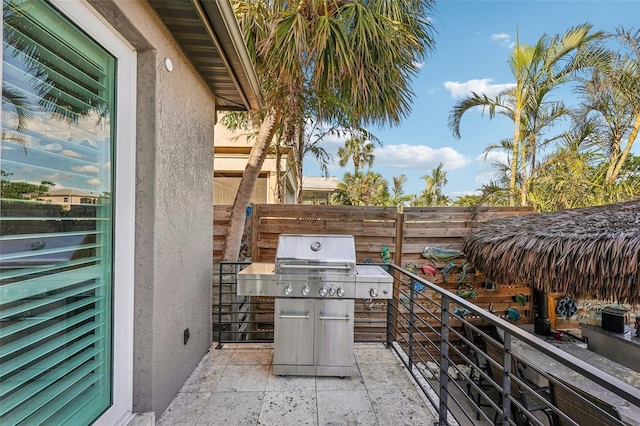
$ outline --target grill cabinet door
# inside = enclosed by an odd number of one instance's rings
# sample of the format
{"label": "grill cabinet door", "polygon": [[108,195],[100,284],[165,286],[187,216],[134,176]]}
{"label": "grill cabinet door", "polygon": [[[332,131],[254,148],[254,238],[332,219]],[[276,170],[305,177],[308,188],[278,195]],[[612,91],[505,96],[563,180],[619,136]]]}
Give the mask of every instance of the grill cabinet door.
{"label": "grill cabinet door", "polygon": [[313,299],[289,299],[275,298],[274,348],[274,364],[279,365],[313,365],[313,356],[314,320],[315,316]]}
{"label": "grill cabinet door", "polygon": [[316,300],[316,314],[317,316],[315,334],[315,365],[322,366],[351,366],[353,363],[354,299],[325,299],[327,300]]}

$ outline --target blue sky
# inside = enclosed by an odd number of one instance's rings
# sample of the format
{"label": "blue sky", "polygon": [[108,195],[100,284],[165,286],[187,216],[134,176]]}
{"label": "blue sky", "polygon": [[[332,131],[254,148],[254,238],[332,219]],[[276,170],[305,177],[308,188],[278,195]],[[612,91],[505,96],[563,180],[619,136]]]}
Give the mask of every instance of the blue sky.
{"label": "blue sky", "polygon": [[[571,27],[587,22],[593,24],[595,30],[614,31],[617,26],[640,29],[640,0],[605,1],[579,0],[504,0],[500,1],[466,0],[442,0],[436,2],[432,21],[436,31],[436,50],[425,61],[412,85],[415,96],[411,113],[400,125],[392,128],[369,128],[384,144],[375,149],[376,158],[372,169],[382,174],[391,184],[393,176],[405,174],[408,180],[404,187],[405,193],[418,193],[426,187],[422,178],[442,161],[449,181],[443,191],[452,198],[472,192],[491,179],[493,175],[491,164],[503,154],[493,151],[484,162],[483,151],[487,145],[512,136],[513,126],[506,118],[498,117],[491,120],[479,111],[466,111],[461,123],[461,139],[454,138],[447,125],[448,116],[455,102],[472,91],[494,95],[501,89],[513,82],[507,60],[518,33],[521,44],[535,44],[544,33],[550,36],[563,33]],[[304,175],[309,176],[321,175],[313,158],[305,158]],[[340,179],[353,167],[340,168],[336,162],[329,167],[329,174]],[[322,146],[333,154],[345,140],[332,139],[324,141]],[[576,100],[567,89],[557,93],[567,104],[574,105]],[[633,152],[640,153],[640,142],[636,141]]]}

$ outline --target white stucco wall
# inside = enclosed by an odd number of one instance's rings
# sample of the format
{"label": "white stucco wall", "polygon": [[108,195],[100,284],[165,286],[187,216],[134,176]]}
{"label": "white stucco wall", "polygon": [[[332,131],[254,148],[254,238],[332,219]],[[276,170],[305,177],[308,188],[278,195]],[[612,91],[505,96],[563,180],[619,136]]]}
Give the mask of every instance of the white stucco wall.
{"label": "white stucco wall", "polygon": [[[133,409],[139,412],[154,411],[158,419],[211,345],[212,339],[211,309],[213,210],[213,140],[215,116],[215,99],[173,39],[160,19],[146,2],[126,0],[90,0],[94,6],[138,51],[136,167],[136,206],[134,370]],[[171,58],[174,71],[168,72],[164,65],[165,58]],[[183,345],[183,331],[188,328],[191,336],[187,344]]]}

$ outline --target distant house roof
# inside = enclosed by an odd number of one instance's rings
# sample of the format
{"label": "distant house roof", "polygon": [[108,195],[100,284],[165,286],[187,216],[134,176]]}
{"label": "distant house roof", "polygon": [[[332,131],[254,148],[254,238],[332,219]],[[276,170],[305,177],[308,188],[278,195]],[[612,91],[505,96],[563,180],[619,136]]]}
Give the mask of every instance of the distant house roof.
{"label": "distant house roof", "polygon": [[78,189],[70,188],[58,188],[54,189],[50,189],[48,196],[74,196],[88,198],[99,198],[99,196],[95,194],[89,193]]}
{"label": "distant house roof", "polygon": [[216,97],[216,106],[218,110],[259,110],[262,100],[258,80],[229,0],[200,1],[196,0],[183,1],[167,0],[149,0],[150,5],[154,8],[184,52]]}
{"label": "distant house roof", "polygon": [[338,178],[334,177],[312,177],[304,176],[302,179],[302,190],[305,191],[331,191],[331,192],[336,190],[340,181]]}
{"label": "distant house roof", "polygon": [[302,177],[302,187],[301,194],[302,202],[305,204],[313,203],[314,204],[330,204],[331,195],[335,192],[340,182],[337,178],[333,177],[326,178],[324,177],[307,177]]}

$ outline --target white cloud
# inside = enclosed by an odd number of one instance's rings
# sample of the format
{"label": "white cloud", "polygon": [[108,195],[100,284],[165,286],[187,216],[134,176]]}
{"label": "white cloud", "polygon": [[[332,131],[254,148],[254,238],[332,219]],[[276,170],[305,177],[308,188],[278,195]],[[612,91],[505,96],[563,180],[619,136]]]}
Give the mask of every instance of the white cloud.
{"label": "white cloud", "polygon": [[83,158],[83,155],[72,150],[67,149],[60,151],[60,154],[70,157],[77,158]]}
{"label": "white cloud", "polygon": [[74,171],[80,173],[97,173],[99,172],[99,168],[93,165],[86,165],[84,166],[75,166],[71,168]]}
{"label": "white cloud", "polygon": [[98,186],[102,183],[100,179],[94,178],[86,180],[87,184],[94,186]]}
{"label": "white cloud", "polygon": [[448,194],[450,197],[455,198],[464,196],[469,195],[480,195],[483,193],[482,192],[478,190],[472,191],[467,190],[465,191],[455,191]]}
{"label": "white cloud", "polygon": [[443,170],[448,171],[464,167],[471,161],[462,154],[450,147],[446,147],[435,149],[422,145],[415,146],[404,144],[398,145],[388,145],[374,149],[375,159],[375,164],[386,165],[392,168],[403,169],[413,169],[417,170],[432,169],[438,166],[440,162],[444,163]]}
{"label": "white cloud", "polygon": [[345,134],[327,134],[327,135],[323,137],[322,142],[323,144],[334,145],[342,146],[350,136]]}
{"label": "white cloud", "polygon": [[446,81],[444,84],[445,89],[450,92],[452,98],[461,98],[469,95],[474,92],[480,95],[484,94],[491,98],[495,96],[500,92],[506,89],[510,89],[516,85],[512,83],[498,84],[490,84],[494,80],[489,78],[482,79],[473,79],[465,82],[451,81]]}
{"label": "white cloud", "polygon": [[512,41],[510,35],[505,33],[502,33],[498,34],[492,34],[491,36],[491,40],[497,42],[502,46],[511,49],[515,46],[515,42]]}
{"label": "white cloud", "polygon": [[505,152],[492,150],[487,153],[486,158],[484,153],[480,155],[475,159],[478,164],[478,170],[475,179],[476,182],[480,184],[486,184],[495,179],[496,170],[494,165],[497,161],[503,163],[508,161],[509,155]]}
{"label": "white cloud", "polygon": [[425,65],[423,64],[425,63],[421,62],[414,61],[413,64],[415,66],[419,69],[420,69]]}

